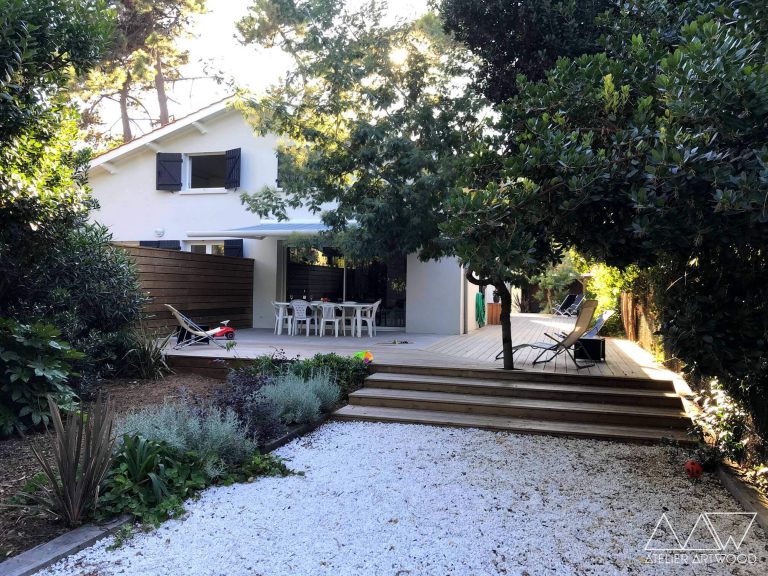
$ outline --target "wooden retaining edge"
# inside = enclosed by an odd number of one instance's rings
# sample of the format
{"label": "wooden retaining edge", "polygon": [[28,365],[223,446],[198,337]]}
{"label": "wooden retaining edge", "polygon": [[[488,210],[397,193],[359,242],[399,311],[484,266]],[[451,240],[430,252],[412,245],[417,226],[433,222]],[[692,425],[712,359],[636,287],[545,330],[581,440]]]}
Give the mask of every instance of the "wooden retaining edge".
{"label": "wooden retaining edge", "polygon": [[756,513],[755,522],[768,534],[768,498],[760,493],[757,489],[751,486],[741,479],[741,471],[735,466],[725,463],[721,463],[718,467],[717,473],[722,484],[747,512]]}
{"label": "wooden retaining edge", "polygon": [[305,435],[313,431],[328,420],[332,413],[324,414],[317,420],[300,426],[283,436],[269,442],[260,447],[260,452],[265,453],[271,452],[279,448],[297,438]]}
{"label": "wooden retaining edge", "polygon": [[48,542],[42,544],[0,563],[0,576],[29,576],[52,565],[65,557],[75,553],[94,544],[99,540],[114,533],[124,525],[132,522],[132,517],[125,515],[102,525],[88,524],[72,530]]}

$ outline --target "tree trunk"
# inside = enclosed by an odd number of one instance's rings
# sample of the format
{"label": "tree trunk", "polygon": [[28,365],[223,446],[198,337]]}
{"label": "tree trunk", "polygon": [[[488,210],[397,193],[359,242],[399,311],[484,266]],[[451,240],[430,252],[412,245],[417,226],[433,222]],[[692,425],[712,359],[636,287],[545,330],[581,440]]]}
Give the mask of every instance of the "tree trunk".
{"label": "tree trunk", "polygon": [[125,143],[130,142],[133,138],[130,124],[130,120],[128,108],[128,100],[131,81],[131,76],[129,72],[121,87],[119,101],[121,117],[123,137],[123,142]]}
{"label": "tree trunk", "polygon": [[170,122],[168,108],[168,99],[165,87],[165,81],[163,73],[163,64],[159,53],[156,53],[155,58],[155,71],[154,82],[158,100],[160,125],[165,126]]}
{"label": "tree trunk", "polygon": [[499,293],[501,302],[500,321],[502,332],[503,368],[506,370],[514,370],[514,361],[512,347],[511,324],[511,294],[508,288],[504,282],[494,283],[495,288]]}

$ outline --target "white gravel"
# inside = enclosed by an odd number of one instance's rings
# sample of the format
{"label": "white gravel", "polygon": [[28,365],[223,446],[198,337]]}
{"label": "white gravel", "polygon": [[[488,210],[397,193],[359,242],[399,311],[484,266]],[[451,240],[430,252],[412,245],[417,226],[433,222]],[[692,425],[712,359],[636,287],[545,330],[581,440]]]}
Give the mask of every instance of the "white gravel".
{"label": "white gravel", "polygon": [[666,448],[593,441],[411,425],[364,423],[330,423],[277,451],[306,476],[258,479],[255,483],[208,489],[199,500],[186,503],[188,514],[149,533],[139,533],[117,550],[107,551],[111,537],[55,565],[43,574],[103,576],[110,575],[323,575],[344,576],[391,575],[592,574],[767,574],[766,536],[755,525],[739,551],[756,554],[757,564],[726,566],[710,563],[687,567],[651,564],[644,548],[663,510],[680,533],[688,533],[700,512],[741,510],[720,484],[710,476],[696,483],[687,479]]}

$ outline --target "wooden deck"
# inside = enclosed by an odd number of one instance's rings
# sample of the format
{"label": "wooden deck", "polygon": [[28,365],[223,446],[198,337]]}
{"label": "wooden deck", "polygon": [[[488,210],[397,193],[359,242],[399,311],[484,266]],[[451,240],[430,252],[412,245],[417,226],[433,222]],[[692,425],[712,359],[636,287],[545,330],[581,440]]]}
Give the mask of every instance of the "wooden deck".
{"label": "wooden deck", "polygon": [[[238,330],[237,346],[229,352],[213,345],[196,345],[180,351],[169,350],[169,355],[202,358],[236,358],[245,359],[282,350],[289,357],[307,357],[319,353],[334,352],[343,355],[351,355],[360,350],[372,350],[376,364],[411,366],[466,368],[501,368],[501,362],[493,359],[501,348],[501,331],[499,326],[487,326],[466,335],[444,337],[436,335],[381,331],[373,338],[299,336],[275,335],[269,330],[249,329]],[[653,379],[669,379],[677,376],[658,365],[650,354],[634,343],[625,340],[609,338],[606,344],[607,361],[577,372],[582,375],[607,376],[626,376]],[[535,314],[519,314],[512,317],[512,335],[514,344],[547,340],[545,332],[569,331],[574,320]],[[577,373],[565,354],[548,363],[533,366],[532,362],[538,352],[526,348],[516,355],[515,360],[516,367],[529,371],[553,372],[561,374]],[[394,340],[407,343],[393,344]]]}
{"label": "wooden deck", "polygon": [[[666,373],[665,377],[669,378],[669,373],[657,364],[651,354],[632,342],[616,338],[606,338],[606,362],[597,362],[594,367],[577,370],[567,355],[562,354],[550,362],[534,365],[533,361],[541,352],[528,347],[520,350],[515,354],[515,367],[530,371],[536,371],[610,376],[659,377],[660,370]],[[464,359],[468,362],[501,365],[501,361],[494,361],[495,356],[501,349],[501,327],[497,325],[483,327],[467,335],[447,337],[426,347],[427,351]],[[539,314],[517,314],[512,316],[512,335],[513,345],[536,342],[547,342],[546,333],[570,332],[575,319]]]}

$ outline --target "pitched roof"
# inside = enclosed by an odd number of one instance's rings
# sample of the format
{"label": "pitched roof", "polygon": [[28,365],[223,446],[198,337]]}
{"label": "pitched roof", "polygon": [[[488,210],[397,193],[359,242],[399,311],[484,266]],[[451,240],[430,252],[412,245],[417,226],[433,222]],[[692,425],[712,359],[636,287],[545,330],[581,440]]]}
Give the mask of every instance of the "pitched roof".
{"label": "pitched roof", "polygon": [[210,118],[235,111],[232,105],[234,101],[234,97],[227,97],[199,110],[152,131],[113,149],[95,156],[90,163],[90,169],[109,163],[119,158],[130,154],[181,130],[192,126]]}

